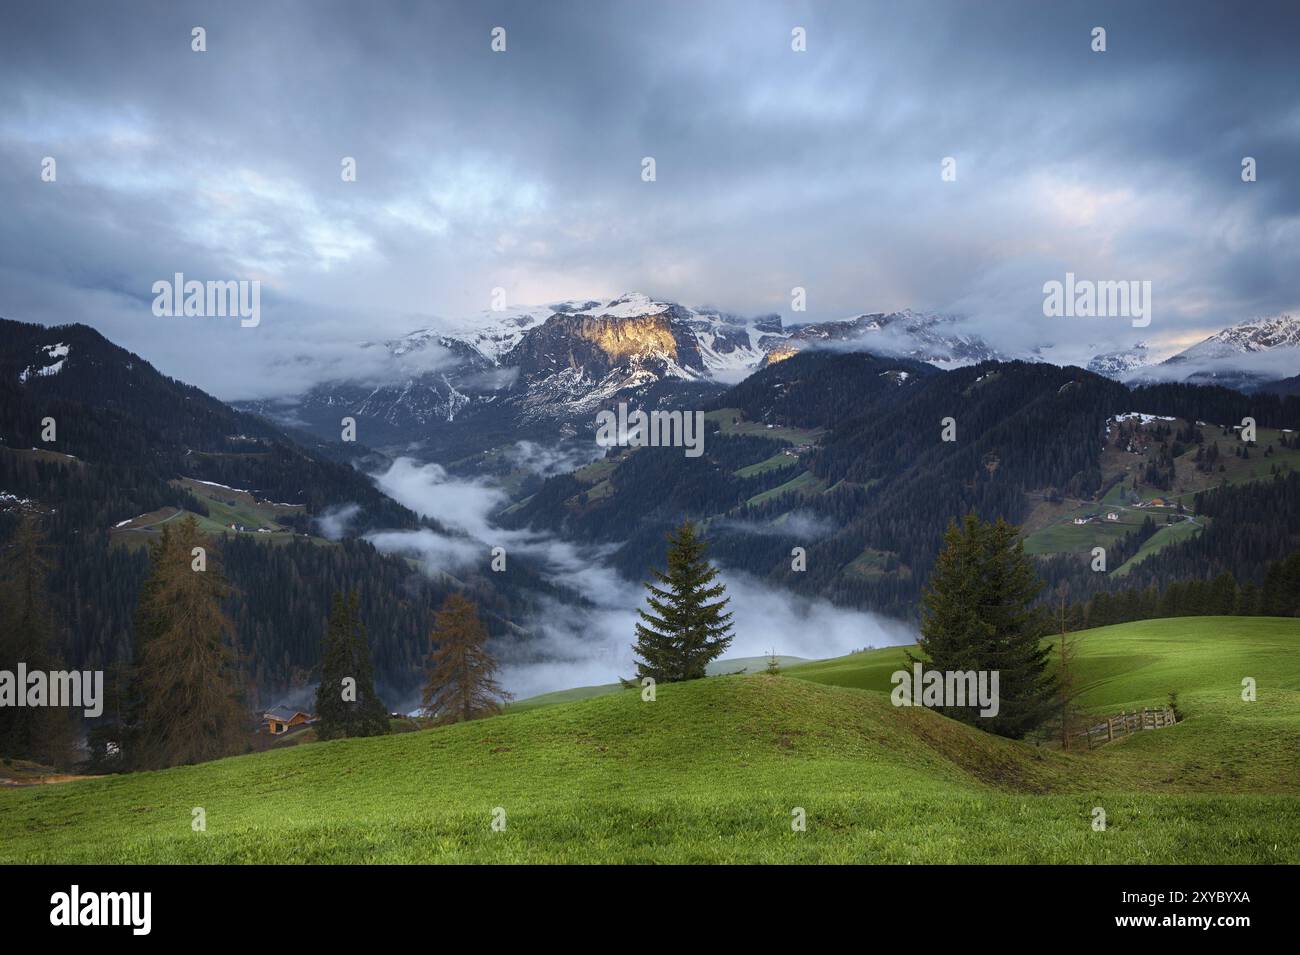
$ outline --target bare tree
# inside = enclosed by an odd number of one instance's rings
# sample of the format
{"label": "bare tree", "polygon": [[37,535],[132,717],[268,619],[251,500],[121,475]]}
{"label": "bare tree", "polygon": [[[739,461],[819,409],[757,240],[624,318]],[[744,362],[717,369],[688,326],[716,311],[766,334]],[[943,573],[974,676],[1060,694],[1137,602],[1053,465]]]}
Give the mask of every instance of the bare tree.
{"label": "bare tree", "polygon": [[1070,635],[1067,616],[1067,603],[1068,587],[1062,584],[1058,591],[1058,613],[1060,633],[1058,648],[1057,689],[1061,726],[1061,747],[1067,751],[1070,747],[1072,731],[1077,715],[1075,700],[1078,694],[1075,679],[1075,663],[1076,651],[1075,642]]}
{"label": "bare tree", "polygon": [[498,665],[486,648],[487,632],[479,618],[476,604],[458,593],[451,593],[436,615],[432,639],[436,645],[429,656],[426,682],[422,699],[422,712],[440,724],[464,721],[499,713],[503,703],[513,698],[494,680]]}
{"label": "bare tree", "polygon": [[[229,587],[216,564],[211,541],[202,535],[193,516],[168,527],[150,549],[153,569],[141,595],[137,681],[138,710],[136,765],[151,768],[216,759],[240,751],[245,735],[245,717],[239,698],[232,626],[221,605]],[[194,551],[204,547],[204,555],[197,564]]]}

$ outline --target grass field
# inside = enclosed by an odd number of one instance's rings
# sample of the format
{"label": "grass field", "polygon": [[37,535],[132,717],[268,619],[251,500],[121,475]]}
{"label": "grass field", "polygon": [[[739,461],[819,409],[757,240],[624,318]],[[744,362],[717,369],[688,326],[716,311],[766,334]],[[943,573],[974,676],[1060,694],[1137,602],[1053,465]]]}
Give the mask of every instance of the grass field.
{"label": "grass field", "polygon": [[904,565],[898,565],[893,571],[887,569],[889,557],[897,557],[895,553],[868,548],[845,567],[845,572],[869,579],[877,579],[894,573],[903,580],[911,577],[911,569]]}
{"label": "grass field", "polygon": [[1115,570],[1115,576],[1124,576],[1137,565],[1170,545],[1188,540],[1200,533],[1209,522],[1209,518],[1199,518],[1195,520],[1184,520],[1174,524],[1162,524],[1155,533],[1141,547],[1136,554]]}
{"label": "grass field", "polygon": [[1086,553],[1096,546],[1108,547],[1125,535],[1135,530],[1137,525],[1094,520],[1081,526],[1068,522],[1053,525],[1024,538],[1025,553],[1032,555],[1063,553]]}
{"label": "grass field", "polygon": [[755,464],[749,465],[734,472],[735,476],[745,478],[783,468],[798,466],[800,462],[799,458],[793,454],[779,453],[771,457]]}
{"label": "grass field", "polygon": [[[1160,703],[1176,688],[1186,719],[1173,728],[1138,734],[1088,753],[995,738],[921,708],[895,708],[884,691],[903,656],[898,647],[787,668],[782,676],[729,676],[660,687],[653,703],[631,690],[450,727],[373,739],[316,743],[160,772],[0,791],[0,862],[851,862],[1300,862],[1300,620],[1274,618],[1183,618],[1097,629],[1077,636],[1084,704],[1100,713]],[[1258,702],[1241,701],[1243,677],[1258,680]],[[792,810],[807,811],[807,831],[792,831]],[[1105,808],[1107,829],[1092,830],[1093,807]],[[191,829],[193,808],[206,812],[206,832]],[[496,810],[505,811],[505,831],[490,827]]]}
{"label": "grass field", "polygon": [[804,429],[795,427],[772,425],[746,420],[742,411],[734,408],[723,408],[705,413],[705,420],[718,422],[722,435],[759,436],[784,441],[794,445],[813,444],[824,433],[822,429]]}
{"label": "grass field", "polygon": [[[225,534],[251,534],[268,543],[283,544],[296,539],[309,540],[317,545],[332,546],[331,542],[322,538],[297,534],[289,527],[280,523],[278,518],[304,513],[304,506],[261,501],[248,491],[229,488],[182,477],[172,483],[204,501],[210,513],[203,515],[169,506],[124,521],[109,531],[114,544],[141,547],[160,533],[164,525],[177,522],[191,516],[195,519],[202,533],[215,537]],[[245,529],[237,530],[230,525],[237,525]]]}
{"label": "grass field", "polygon": [[[576,687],[541,694],[516,701],[507,706],[508,712],[515,713],[616,693],[622,689],[622,684],[616,683]],[[753,657],[727,657],[710,663],[706,669],[709,676],[732,675],[740,672],[751,673],[765,672],[769,658],[765,656]],[[798,657],[777,655],[778,666],[784,668],[804,664],[806,660]]]}
{"label": "grass field", "polygon": [[746,503],[755,506],[763,503],[782,494],[795,492],[803,494],[815,494],[824,491],[825,484],[810,471],[803,471],[792,479],[779,486],[763,492],[750,498]]}

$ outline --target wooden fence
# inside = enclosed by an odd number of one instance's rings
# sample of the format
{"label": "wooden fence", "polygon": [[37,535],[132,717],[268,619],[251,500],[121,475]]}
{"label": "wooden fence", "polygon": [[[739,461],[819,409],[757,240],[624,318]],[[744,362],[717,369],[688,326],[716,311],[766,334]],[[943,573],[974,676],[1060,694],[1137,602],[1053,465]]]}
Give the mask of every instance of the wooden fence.
{"label": "wooden fence", "polygon": [[1138,711],[1125,711],[1120,714],[1092,724],[1085,729],[1076,733],[1075,737],[1086,737],[1089,749],[1139,731],[1158,729],[1175,725],[1176,719],[1172,708],[1166,706],[1162,708],[1148,708]]}

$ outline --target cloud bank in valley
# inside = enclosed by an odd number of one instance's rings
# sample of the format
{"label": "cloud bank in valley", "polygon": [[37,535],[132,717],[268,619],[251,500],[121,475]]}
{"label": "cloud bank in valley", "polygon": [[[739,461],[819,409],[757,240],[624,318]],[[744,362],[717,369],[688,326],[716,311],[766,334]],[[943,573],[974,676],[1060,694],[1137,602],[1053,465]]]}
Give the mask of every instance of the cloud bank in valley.
{"label": "cloud bank in valley", "polygon": [[[439,534],[430,530],[381,532],[367,536],[381,550],[420,557],[429,572],[451,573],[488,565],[491,547],[504,546],[508,555],[522,555],[534,560],[552,582],[566,586],[590,599],[592,606],[586,607],[547,601],[535,619],[519,622],[533,632],[533,639],[512,648],[502,662],[502,683],[519,697],[576,686],[606,684],[635,673],[631,650],[637,608],[644,603],[643,587],[618,575],[605,560],[613,548],[581,545],[550,535],[498,528],[490,518],[508,499],[504,491],[487,480],[456,479],[438,465],[400,458],[374,477],[380,489],[413,510],[448,527],[456,536]],[[870,613],[840,608],[827,602],[798,597],[744,574],[722,567],[721,574],[733,603],[735,638],[727,656],[758,656],[774,649],[778,654],[823,659],[867,646],[903,645],[912,641],[916,634],[905,624]],[[550,457],[534,449],[528,453],[538,460]]]}

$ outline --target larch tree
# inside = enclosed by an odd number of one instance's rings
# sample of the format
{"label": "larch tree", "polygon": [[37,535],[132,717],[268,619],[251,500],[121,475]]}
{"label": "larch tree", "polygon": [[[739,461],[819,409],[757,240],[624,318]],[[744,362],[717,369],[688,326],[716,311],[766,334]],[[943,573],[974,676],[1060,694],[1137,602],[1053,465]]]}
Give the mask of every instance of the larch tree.
{"label": "larch tree", "polygon": [[368,637],[360,617],[358,593],[354,590],[347,598],[341,593],[335,594],[322,649],[321,680],[316,696],[317,734],[320,739],[382,735],[390,731],[388,712],[373,686],[373,669]]}
{"label": "larch tree", "polygon": [[[15,673],[19,662],[24,663],[29,671],[51,672],[64,669],[56,645],[57,628],[46,584],[51,567],[44,532],[36,513],[26,512],[21,517],[10,540],[0,550],[0,669]],[[60,707],[43,706],[39,707],[0,707],[0,755],[21,757],[62,768],[70,766],[74,760],[77,727],[74,711]]]}
{"label": "larch tree", "polygon": [[221,605],[230,589],[216,561],[218,555],[192,515],[178,524],[166,525],[159,539],[150,545],[151,573],[142,590],[137,623],[137,649],[130,762],[141,769],[200,762],[230,755],[244,748],[248,719],[241,705],[233,628]]}
{"label": "larch tree", "polygon": [[486,648],[488,634],[479,617],[477,605],[459,593],[453,592],[446,599],[436,615],[431,639],[434,645],[427,662],[427,675],[422,698],[422,712],[439,724],[466,721],[499,713],[503,703],[512,698],[496,681],[497,663]]}
{"label": "larch tree", "polygon": [[706,558],[706,544],[690,521],[686,521],[668,536],[667,571],[652,570],[657,583],[647,582],[646,608],[639,609],[634,651],[638,659],[638,679],[652,678],[657,682],[677,682],[705,677],[708,663],[723,655],[732,640],[732,613],[726,610],[730,598],[725,596],[725,585],[717,580],[718,572]]}

